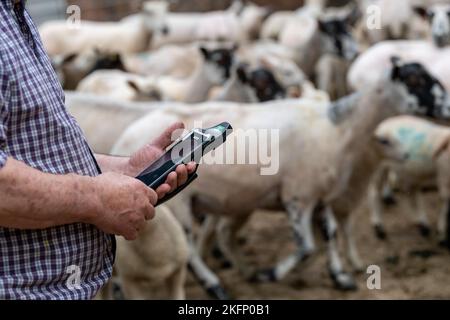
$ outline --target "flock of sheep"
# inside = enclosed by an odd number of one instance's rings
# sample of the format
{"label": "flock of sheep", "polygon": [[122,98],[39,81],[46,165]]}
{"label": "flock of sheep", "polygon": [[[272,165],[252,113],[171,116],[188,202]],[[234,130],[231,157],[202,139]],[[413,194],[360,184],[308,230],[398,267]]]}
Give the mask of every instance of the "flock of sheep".
{"label": "flock of sheep", "polygon": [[[351,1],[344,7],[328,7],[325,0],[311,0],[296,11],[274,12],[249,2],[235,1],[227,10],[207,13],[170,13],[165,2],[151,1],[144,3],[142,12],[115,22],[83,22],[75,29],[64,21],[50,21],[40,27],[41,36],[66,93],[66,105],[83,129],[95,152],[129,156],[175,121],[183,121],[188,129],[200,121],[205,127],[225,121],[242,130],[274,129],[279,131],[279,172],[274,175],[260,175],[261,163],[250,165],[232,164],[200,167],[198,180],[166,205],[157,208],[157,216],[134,242],[119,238],[113,281],[103,292],[103,299],[121,295],[128,299],[170,298],[183,300],[186,275],[188,269],[213,298],[229,299],[220,279],[205,261],[215,249],[247,280],[277,282],[316,251],[313,224],[318,216],[327,247],[329,271],[337,289],[348,290],[357,288],[352,273],[345,270],[337,243],[338,226],[343,225],[346,256],[355,272],[364,268],[352,235],[352,214],[363,200],[370,204],[372,221],[379,238],[386,235],[382,222],[382,212],[386,201],[402,191],[417,208],[417,222],[425,235],[431,231],[422,197],[423,188],[437,188],[443,202],[437,230],[442,243],[448,246],[450,206],[450,130],[447,126],[450,116],[450,40],[450,2],[427,0],[373,0]],[[247,262],[236,235],[253,213],[260,209],[286,212],[294,234],[297,250],[268,270],[258,270]],[[375,18],[381,12],[379,26],[371,28],[368,21]],[[246,139],[235,134],[228,139]]]}

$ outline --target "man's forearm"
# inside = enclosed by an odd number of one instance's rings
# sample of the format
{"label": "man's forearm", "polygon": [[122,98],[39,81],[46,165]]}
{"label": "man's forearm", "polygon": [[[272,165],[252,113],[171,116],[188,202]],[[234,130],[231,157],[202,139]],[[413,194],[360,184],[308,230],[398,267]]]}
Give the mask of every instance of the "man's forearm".
{"label": "man's forearm", "polygon": [[12,158],[8,158],[6,164],[0,171],[0,226],[5,227],[23,229],[41,229],[59,225],[81,222],[88,222],[97,202],[93,178],[73,174],[65,175],[58,175],[48,174],[32,168],[23,163]]}

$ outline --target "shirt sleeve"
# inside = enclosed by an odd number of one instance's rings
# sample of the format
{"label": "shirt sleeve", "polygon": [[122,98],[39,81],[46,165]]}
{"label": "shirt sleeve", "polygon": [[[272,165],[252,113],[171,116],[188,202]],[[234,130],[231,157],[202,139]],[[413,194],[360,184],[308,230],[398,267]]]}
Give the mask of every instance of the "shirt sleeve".
{"label": "shirt sleeve", "polygon": [[7,135],[7,122],[8,114],[6,96],[9,89],[9,82],[7,74],[5,73],[3,63],[0,58],[0,170],[6,163],[7,159],[7,155],[5,151],[6,147]]}

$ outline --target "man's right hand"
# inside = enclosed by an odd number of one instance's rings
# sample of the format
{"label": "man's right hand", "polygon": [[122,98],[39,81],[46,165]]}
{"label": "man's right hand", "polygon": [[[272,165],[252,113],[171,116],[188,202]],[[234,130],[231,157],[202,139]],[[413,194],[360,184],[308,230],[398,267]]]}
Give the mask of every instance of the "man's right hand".
{"label": "man's right hand", "polygon": [[140,230],[144,227],[145,221],[153,218],[155,213],[155,207],[158,197],[155,191],[149,188],[144,184],[138,180],[127,176],[115,173],[106,173],[93,178],[94,184],[94,190],[98,204],[94,213],[88,222],[94,224],[100,229],[107,233],[123,236],[126,240],[135,240]]}

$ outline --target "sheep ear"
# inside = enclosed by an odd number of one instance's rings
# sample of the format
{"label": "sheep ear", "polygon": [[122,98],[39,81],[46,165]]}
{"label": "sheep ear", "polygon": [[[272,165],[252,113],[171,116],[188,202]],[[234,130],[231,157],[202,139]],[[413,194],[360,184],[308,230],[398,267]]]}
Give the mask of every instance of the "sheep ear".
{"label": "sheep ear", "polygon": [[419,6],[414,6],[413,9],[414,12],[423,19],[426,19],[428,16],[428,10],[426,8]]}
{"label": "sheep ear", "polygon": [[317,22],[318,23],[318,27],[319,31],[324,32],[322,33],[327,33],[328,31],[326,27],[326,26],[325,22],[320,19],[318,19]]}
{"label": "sheep ear", "polygon": [[392,56],[390,59],[392,66],[391,79],[394,80],[399,78],[399,74],[402,63],[401,59],[397,56]]}
{"label": "sheep ear", "polygon": [[242,83],[247,83],[248,81],[247,73],[246,72],[247,66],[245,64],[241,64],[237,67],[236,71],[238,78]]}
{"label": "sheep ear", "polygon": [[63,65],[71,62],[77,58],[78,56],[78,54],[76,53],[72,53],[74,54],[70,54],[63,58],[62,63],[61,61],[61,65]]}
{"label": "sheep ear", "polygon": [[433,160],[437,160],[442,154],[443,152],[449,148],[450,144],[450,135],[448,135],[439,143],[437,148],[436,149],[433,154]]}
{"label": "sheep ear", "polygon": [[209,53],[208,49],[204,48],[205,47],[200,47],[199,49],[205,60],[209,60]]}
{"label": "sheep ear", "polygon": [[141,92],[141,91],[138,85],[135,81],[131,80],[127,80],[127,85],[133,89],[133,90],[137,92]]}
{"label": "sheep ear", "polygon": [[242,12],[245,6],[245,5],[244,1],[240,0],[234,0],[231,5],[228,9],[228,11],[235,13],[236,15],[240,15]]}
{"label": "sheep ear", "polygon": [[345,19],[345,22],[349,25],[353,27],[356,25],[362,16],[361,12],[358,6],[357,5],[353,5],[348,15]]}

